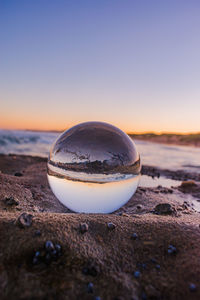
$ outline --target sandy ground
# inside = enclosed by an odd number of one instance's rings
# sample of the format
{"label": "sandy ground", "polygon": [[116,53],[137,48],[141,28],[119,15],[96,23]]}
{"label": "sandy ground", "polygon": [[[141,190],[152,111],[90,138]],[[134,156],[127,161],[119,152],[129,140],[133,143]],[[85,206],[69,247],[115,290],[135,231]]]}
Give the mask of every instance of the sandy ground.
{"label": "sandy ground", "polygon": [[[200,186],[193,181],[178,188],[167,189],[162,187],[154,188],[138,188],[137,192],[123,208],[109,215],[97,214],[79,214],[73,213],[59,203],[50,190],[46,176],[46,160],[42,158],[35,158],[26,156],[0,155],[0,299],[120,299],[200,299],[200,224],[199,213],[195,212],[190,206],[187,199],[188,195],[195,194],[198,198],[200,194]],[[152,176],[161,171],[145,167],[144,172],[152,172]],[[54,254],[44,245],[48,241],[52,241]],[[61,250],[57,251],[55,244],[61,245]],[[185,179],[183,173],[179,179]],[[160,203],[161,207],[154,208]]]}

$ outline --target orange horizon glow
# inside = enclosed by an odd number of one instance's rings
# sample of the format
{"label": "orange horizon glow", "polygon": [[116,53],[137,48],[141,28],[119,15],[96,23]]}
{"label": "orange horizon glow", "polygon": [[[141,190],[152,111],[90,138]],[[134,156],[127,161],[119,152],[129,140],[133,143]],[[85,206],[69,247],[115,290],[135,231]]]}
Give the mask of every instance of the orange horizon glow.
{"label": "orange horizon glow", "polygon": [[[55,124],[51,122],[53,124],[44,124],[43,122],[39,122],[36,126],[35,122],[31,122],[31,120],[27,120],[27,122],[24,122],[24,120],[18,120],[15,122],[5,122],[7,121],[1,119],[0,122],[0,129],[7,130],[19,130],[36,131],[57,132],[62,132],[78,124],[79,123],[87,122],[87,120],[80,120],[82,121],[75,122],[71,122],[63,126],[63,124],[58,125],[60,124],[59,123]],[[155,134],[159,135],[166,134],[176,134],[180,135],[195,134],[200,134],[200,131],[190,131],[184,130],[186,131],[166,130],[154,130],[150,129],[140,130],[133,130],[121,124],[121,127],[119,124],[115,124],[112,122],[97,120],[98,121],[106,122],[111,124],[119,128],[128,134],[138,134],[136,135],[145,134]],[[95,121],[93,120],[88,120],[89,121]]]}

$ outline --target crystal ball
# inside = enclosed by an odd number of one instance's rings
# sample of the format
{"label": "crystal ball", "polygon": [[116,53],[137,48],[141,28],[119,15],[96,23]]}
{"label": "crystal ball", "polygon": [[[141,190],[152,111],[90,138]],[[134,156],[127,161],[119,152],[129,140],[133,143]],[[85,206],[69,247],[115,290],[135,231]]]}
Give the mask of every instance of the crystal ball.
{"label": "crystal ball", "polygon": [[126,203],[136,191],[139,181],[141,168],[140,157],[132,140],[126,133],[114,126],[103,122],[85,122],[77,125],[67,130],[60,135],[53,145],[50,151],[48,161],[48,171],[47,175],[50,186],[53,192],[60,202],[73,211],[81,213],[109,213],[118,209]]}

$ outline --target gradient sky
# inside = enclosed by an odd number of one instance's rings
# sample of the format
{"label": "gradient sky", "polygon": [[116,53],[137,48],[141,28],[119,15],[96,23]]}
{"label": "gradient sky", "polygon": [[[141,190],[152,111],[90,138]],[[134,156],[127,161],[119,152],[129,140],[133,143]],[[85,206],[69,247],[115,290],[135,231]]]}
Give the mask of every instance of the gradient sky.
{"label": "gradient sky", "polygon": [[115,0],[83,0],[77,1],[45,0],[0,0],[0,128],[35,129],[63,129],[80,122],[95,120],[108,122],[130,132],[153,131],[188,132],[200,131],[200,1],[187,1]]}

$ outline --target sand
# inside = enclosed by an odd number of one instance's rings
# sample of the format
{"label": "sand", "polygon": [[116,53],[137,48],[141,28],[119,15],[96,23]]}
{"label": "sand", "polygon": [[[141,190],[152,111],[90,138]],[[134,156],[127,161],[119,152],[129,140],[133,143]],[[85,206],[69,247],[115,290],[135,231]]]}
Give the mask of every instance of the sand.
{"label": "sand", "polygon": [[[56,200],[49,187],[46,176],[46,160],[42,158],[9,155],[9,156],[0,155],[0,299],[99,299],[142,299],[200,299],[200,225],[199,213],[195,212],[185,201],[190,193],[199,193],[199,186],[195,184],[169,189],[161,187],[155,188],[138,188],[137,192],[125,206],[112,214],[77,214],[71,212]],[[54,259],[47,260],[44,245],[49,240],[62,246],[60,255]],[[166,214],[157,215],[154,212],[156,205],[170,202],[170,210],[166,210]],[[32,215],[24,224],[19,222],[19,216],[24,213]],[[34,263],[35,251],[40,251],[41,257],[36,264]],[[88,229],[83,233],[79,230],[82,223],[87,223]],[[177,249],[168,254],[169,245],[173,245]],[[108,223],[112,222],[113,226],[108,227]]]}

